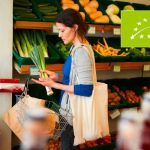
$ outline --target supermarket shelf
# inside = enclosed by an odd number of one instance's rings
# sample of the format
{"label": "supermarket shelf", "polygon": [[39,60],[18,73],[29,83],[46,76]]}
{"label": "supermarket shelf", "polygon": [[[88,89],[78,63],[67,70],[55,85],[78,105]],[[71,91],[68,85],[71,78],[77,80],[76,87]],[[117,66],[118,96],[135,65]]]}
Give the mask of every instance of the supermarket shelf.
{"label": "supermarket shelf", "polygon": [[[54,24],[55,26],[55,23],[49,22],[42,22],[26,21],[17,21],[15,22],[14,23],[14,28],[17,29],[41,29],[50,30],[50,29]],[[95,32],[99,32],[100,30],[100,32],[107,31],[114,31],[114,29],[120,29],[120,26],[118,25],[107,25],[109,24],[104,25],[103,23],[103,25],[93,24],[89,24],[90,27],[94,27]]]}
{"label": "supermarket shelf", "polygon": [[109,105],[108,108],[108,110],[112,110],[119,109],[129,108],[140,107],[140,103],[127,103],[125,104],[115,105],[113,106]]}
{"label": "supermarket shelf", "polygon": [[[150,66],[150,62],[99,62],[101,63],[96,63],[96,70],[113,70],[114,68],[114,66],[120,66],[120,70],[129,69],[141,69],[143,70],[145,65],[149,67],[149,70],[145,70],[148,71],[150,71]],[[30,69],[31,65],[22,65],[20,68],[15,62],[14,65],[15,69],[19,72],[17,73],[24,74],[28,74],[30,73]],[[62,68],[63,64],[48,64],[47,66],[46,64],[46,69],[58,72],[62,70]]]}
{"label": "supermarket shelf", "polygon": [[47,30],[51,28],[53,24],[54,23],[48,22],[40,22],[26,21],[17,21],[15,22],[14,23],[14,29],[43,29]]}

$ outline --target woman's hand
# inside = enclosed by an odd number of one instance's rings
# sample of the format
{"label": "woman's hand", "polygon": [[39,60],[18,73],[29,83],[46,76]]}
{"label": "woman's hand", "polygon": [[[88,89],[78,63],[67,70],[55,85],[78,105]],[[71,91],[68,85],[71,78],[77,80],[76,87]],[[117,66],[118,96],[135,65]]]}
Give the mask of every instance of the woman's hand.
{"label": "woman's hand", "polygon": [[39,80],[34,79],[32,78],[31,80],[36,83],[39,84],[40,84],[44,86],[50,87],[54,87],[56,82],[50,78],[39,78]]}
{"label": "woman's hand", "polygon": [[58,74],[52,71],[44,70],[40,70],[40,73],[46,73],[50,79],[55,80],[53,81],[58,81]]}

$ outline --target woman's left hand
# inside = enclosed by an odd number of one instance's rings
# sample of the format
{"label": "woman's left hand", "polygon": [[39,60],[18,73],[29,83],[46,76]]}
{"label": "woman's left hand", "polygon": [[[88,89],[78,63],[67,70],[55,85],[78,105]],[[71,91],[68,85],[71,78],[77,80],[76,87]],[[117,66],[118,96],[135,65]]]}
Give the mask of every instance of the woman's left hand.
{"label": "woman's left hand", "polygon": [[44,86],[50,87],[54,87],[55,82],[53,80],[49,78],[39,78],[39,80],[33,79],[32,77],[32,81],[38,84],[40,84]]}

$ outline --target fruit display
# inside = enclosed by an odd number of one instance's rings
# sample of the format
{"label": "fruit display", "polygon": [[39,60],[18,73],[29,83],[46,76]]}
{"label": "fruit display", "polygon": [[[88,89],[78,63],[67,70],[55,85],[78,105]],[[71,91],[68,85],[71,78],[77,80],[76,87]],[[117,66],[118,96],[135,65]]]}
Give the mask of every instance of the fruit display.
{"label": "fruit display", "polygon": [[119,95],[121,95],[124,99],[125,100],[129,103],[139,103],[141,99],[141,96],[138,96],[135,91],[128,89],[125,90],[120,90],[120,88],[122,89],[122,87],[118,88],[120,87],[119,86],[113,85],[112,86],[116,91],[117,93],[118,91]]}
{"label": "fruit display", "polygon": [[117,92],[114,92],[110,89],[108,89],[108,104],[111,105],[119,105],[121,100],[121,98]]}
{"label": "fruit display", "polygon": [[140,102],[141,98],[141,97],[136,94],[135,91],[131,90],[125,90],[124,93],[125,91],[125,96],[127,101],[130,103],[136,103]]}
{"label": "fruit display", "polygon": [[104,46],[102,43],[98,42],[98,43],[93,45],[93,50],[99,54],[99,55],[104,56],[126,56],[129,54],[124,52],[120,53],[121,49],[116,49],[112,47],[108,46],[107,42],[106,42],[105,38],[103,38],[104,44]]}
{"label": "fruit display", "polygon": [[63,9],[64,10],[68,8],[71,8],[77,11],[79,11],[79,5],[77,4],[72,0],[61,0],[61,4]]}
{"label": "fruit display", "polygon": [[107,14],[110,18],[113,23],[117,24],[121,24],[121,19],[118,15],[120,10],[118,6],[114,4],[111,4],[107,6],[106,12]]}
{"label": "fruit display", "polygon": [[126,96],[125,98],[125,93],[121,90],[120,89],[117,85],[112,85],[112,87],[117,91],[115,92],[119,93],[120,97],[121,95],[124,100],[125,100]]}
{"label": "fruit display", "polygon": [[52,4],[49,2],[44,2],[46,3],[43,2],[38,4],[38,8],[39,12],[43,15],[41,16],[47,19],[55,19],[57,15],[57,7]]}
{"label": "fruit display", "polygon": [[[79,11],[80,8],[79,5],[72,0],[61,0],[62,9],[64,10],[68,8],[71,8],[77,11]],[[81,17],[82,15],[83,20],[85,20],[85,13],[80,11]]]}
{"label": "fruit display", "polygon": [[35,19],[38,17],[33,13],[32,4],[29,0],[14,0],[13,3],[14,4],[13,11],[14,16],[17,17],[22,18]]}
{"label": "fruit display", "polygon": [[111,136],[109,135],[107,136],[106,136],[102,138],[100,138],[94,141],[87,141],[84,143],[79,145],[79,148],[82,149],[86,149],[91,148],[97,146],[99,147],[100,146],[111,143]]}
{"label": "fruit display", "polygon": [[122,7],[122,3],[111,3],[109,4],[108,4],[106,9],[106,13],[109,17],[112,22],[112,23],[117,24],[121,24],[121,20],[120,15],[121,10],[127,11],[132,10],[132,12],[135,8],[130,4],[126,4],[123,6]]}
{"label": "fruit display", "polygon": [[44,150],[60,150],[60,140],[54,141],[56,140],[50,140],[50,142],[48,144],[47,148]]}
{"label": "fruit display", "polygon": [[109,17],[107,15],[103,15],[103,12],[100,10],[98,10],[100,4],[99,3],[97,0],[79,0],[79,2],[89,16],[92,21],[96,23],[109,23]]}

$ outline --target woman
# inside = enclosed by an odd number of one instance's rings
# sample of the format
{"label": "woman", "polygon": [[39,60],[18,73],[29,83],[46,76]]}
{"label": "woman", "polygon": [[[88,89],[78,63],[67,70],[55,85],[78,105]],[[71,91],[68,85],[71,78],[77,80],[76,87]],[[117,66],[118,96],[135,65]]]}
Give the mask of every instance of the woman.
{"label": "woman", "polygon": [[[73,44],[71,48],[70,49],[70,54],[67,59],[63,67],[62,73],[63,72],[62,84],[57,82],[57,81],[61,81],[59,80],[59,76],[57,73],[50,71],[43,71],[46,72],[49,76],[50,77],[46,79],[40,78],[37,80],[33,79],[35,82],[44,86],[48,86],[57,89],[62,90],[61,99],[61,107],[62,107],[71,113],[71,109],[70,106],[68,93],[72,93],[76,95],[85,96],[91,96],[93,89],[93,78],[92,71],[93,65],[88,52],[87,51],[89,46],[90,46],[88,42],[85,37],[86,33],[87,33],[88,27],[85,23],[80,14],[80,13],[72,9],[66,9],[59,14],[56,20],[56,25],[59,31],[59,37],[63,40],[64,44],[72,43]],[[71,120],[68,120],[69,124],[66,129],[62,134],[62,150],[70,150],[75,149],[77,148],[73,146],[74,137],[72,124]],[[72,73],[77,74],[73,77]],[[80,84],[77,82],[80,81]]]}

